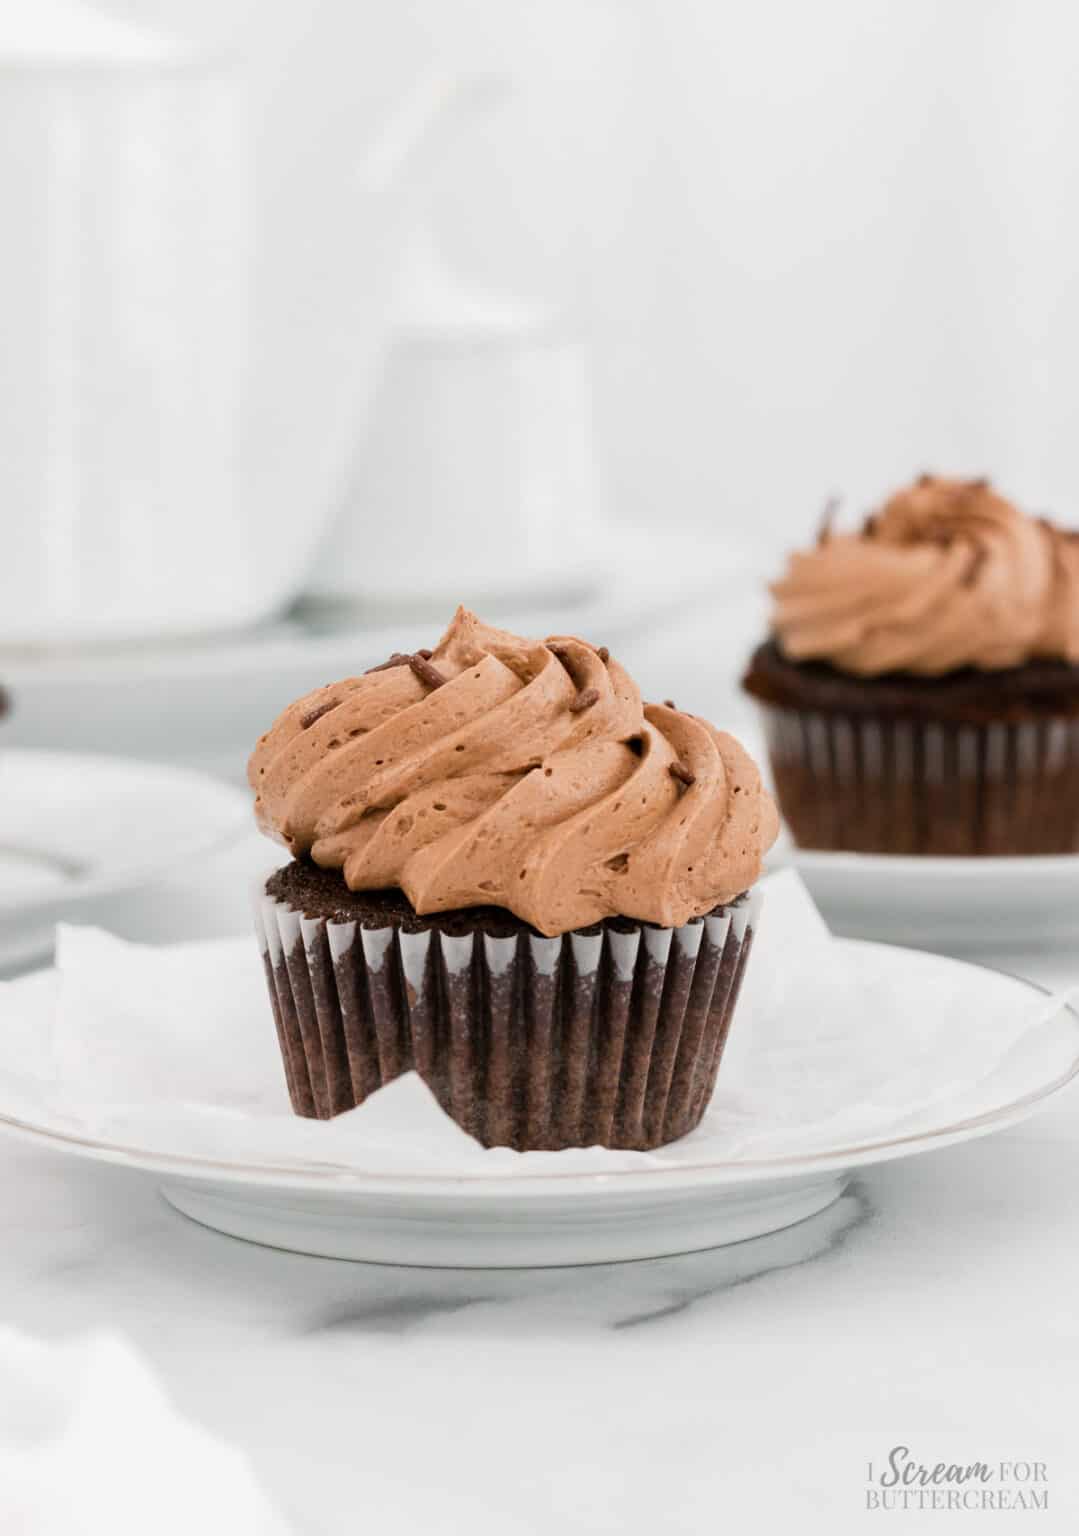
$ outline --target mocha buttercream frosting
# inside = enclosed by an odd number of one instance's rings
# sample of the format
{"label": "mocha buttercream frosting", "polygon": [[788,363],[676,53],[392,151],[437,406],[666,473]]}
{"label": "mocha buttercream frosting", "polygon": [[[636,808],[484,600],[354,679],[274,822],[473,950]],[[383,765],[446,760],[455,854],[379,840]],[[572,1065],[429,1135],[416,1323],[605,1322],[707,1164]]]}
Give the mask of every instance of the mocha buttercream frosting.
{"label": "mocha buttercream frosting", "polygon": [[790,660],[823,660],[846,672],[865,677],[897,672],[936,676],[967,667],[990,671],[1017,666],[1037,657],[1079,662],[1079,547],[1071,534],[1024,514],[983,480],[965,481],[924,475],[911,486],[894,494],[856,533],[834,533],[824,528],[815,548],[794,554],[782,579],[773,585],[773,630],[782,651]]}
{"label": "mocha buttercream frosting", "polygon": [[532,642],[487,626],[460,608],[437,648],[321,688],[290,705],[257,744],[248,768],[260,826],[298,855],[341,872],[352,891],[400,887],[420,915],[476,905],[501,905],[549,936],[619,915],[676,927],[745,891],[760,875],[762,858],[777,834],[777,814],[753,761],[733,737],[669,705],[643,705],[637,685],[606,651],[571,636]]}

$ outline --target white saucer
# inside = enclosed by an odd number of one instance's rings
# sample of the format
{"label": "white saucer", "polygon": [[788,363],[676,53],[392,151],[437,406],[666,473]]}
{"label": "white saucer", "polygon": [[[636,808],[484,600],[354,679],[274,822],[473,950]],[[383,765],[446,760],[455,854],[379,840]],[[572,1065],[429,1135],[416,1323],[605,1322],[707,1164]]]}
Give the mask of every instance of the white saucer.
{"label": "white saucer", "polygon": [[1079,931],[1079,854],[1020,857],[941,857],[882,855],[806,850],[787,847],[775,859],[776,864],[790,864],[798,870],[830,928],[838,934],[942,950],[1009,949],[1048,943],[1075,942]]}
{"label": "white saucer", "polygon": [[88,905],[102,896],[130,890],[178,869],[184,862],[216,851],[250,829],[250,799],[239,791],[199,773],[125,758],[10,749],[0,752],[0,968],[13,968],[50,952],[57,920],[85,920]]}
{"label": "white saucer", "polygon": [[[1003,1058],[988,1053],[977,1004],[948,1015],[945,1032],[922,1043],[917,1066],[929,1084],[940,1071],[940,1097],[930,1097],[914,1121],[897,1123],[886,1108],[865,1105],[858,1136],[769,1157],[733,1156],[721,1161],[694,1160],[692,1137],[676,1145],[672,1159],[604,1172],[482,1172],[445,1175],[309,1163],[273,1166],[122,1146],[21,1119],[0,1105],[0,1126],[51,1147],[152,1173],[170,1204],[206,1226],[257,1243],[329,1257],[426,1266],[513,1267],[609,1262],[682,1253],[738,1241],[783,1228],[822,1210],[840,1195],[853,1169],[972,1139],[1022,1120],[1079,1073],[1079,1015],[1065,1007],[1022,1028]],[[956,961],[894,947],[841,941],[859,966],[870,966],[882,986],[911,971],[927,997],[940,989],[1020,1011],[1042,990],[1028,982]],[[950,1083],[933,1050],[946,1065],[957,1032],[970,1050],[968,1079]],[[16,982],[22,1002],[46,1007],[50,972]]]}

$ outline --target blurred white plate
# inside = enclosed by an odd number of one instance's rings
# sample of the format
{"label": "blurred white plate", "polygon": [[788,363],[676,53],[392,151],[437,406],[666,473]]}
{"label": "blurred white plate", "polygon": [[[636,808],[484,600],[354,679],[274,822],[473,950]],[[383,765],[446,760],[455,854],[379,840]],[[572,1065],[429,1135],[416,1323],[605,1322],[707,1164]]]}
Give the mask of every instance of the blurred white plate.
{"label": "blurred white plate", "polygon": [[[123,752],[187,762],[238,778],[251,745],[281,709],[302,693],[380,662],[393,651],[433,644],[452,615],[447,606],[436,612],[346,618],[327,612],[306,612],[254,631],[181,642],[73,652],[0,652],[0,681],[12,696],[13,708],[3,725],[4,740],[16,746]],[[625,528],[611,533],[601,585],[587,596],[558,604],[483,608],[482,617],[523,634],[577,633],[613,648],[699,602],[731,588],[745,573],[748,556],[739,547],[698,534]],[[163,690],[168,693],[168,710],[160,708]]]}
{"label": "blurred white plate", "polygon": [[[1021,1011],[1043,990],[1033,983],[951,959],[881,945],[849,943],[858,961],[884,989],[913,974],[929,997],[958,983],[975,1002],[949,1020],[948,1030],[927,1041],[918,1066],[928,1084],[940,1076],[940,1092],[913,1118],[897,1118],[889,1104],[871,1104],[859,1131],[837,1132],[830,1143],[811,1122],[788,1154],[694,1160],[692,1137],[682,1144],[685,1158],[598,1173],[548,1171],[439,1174],[293,1162],[280,1165],[122,1145],[47,1122],[43,1113],[0,1101],[0,1127],[78,1155],[148,1171],[173,1206],[203,1224],[248,1241],[330,1257],[430,1266],[509,1267],[608,1262],[685,1252],[740,1241],[791,1225],[825,1208],[841,1194],[854,1169],[977,1138],[1023,1119],[1079,1073],[1079,1016],[1063,1003],[1047,1003],[1001,1057],[987,1040],[979,1016],[992,998]],[[15,983],[23,1020],[45,1019],[55,1006],[54,973],[41,972]],[[961,1079],[950,1078],[957,1032],[969,1042],[968,1070]],[[0,1035],[0,1083],[6,1064]],[[806,1039],[804,1050],[813,1053],[819,1043]]]}
{"label": "blurred white plate", "polygon": [[86,919],[87,906],[98,898],[134,888],[175,872],[183,863],[214,852],[251,829],[250,796],[197,772],[118,757],[12,749],[0,751],[0,969],[22,964],[51,950],[55,923],[62,919]]}
{"label": "blurred white plate", "polygon": [[789,845],[778,851],[773,863],[792,865],[798,870],[833,932],[851,937],[878,939],[936,950],[1014,949],[1025,946],[1079,942],[1079,854],[1020,857],[939,857],[883,855],[796,849]]}

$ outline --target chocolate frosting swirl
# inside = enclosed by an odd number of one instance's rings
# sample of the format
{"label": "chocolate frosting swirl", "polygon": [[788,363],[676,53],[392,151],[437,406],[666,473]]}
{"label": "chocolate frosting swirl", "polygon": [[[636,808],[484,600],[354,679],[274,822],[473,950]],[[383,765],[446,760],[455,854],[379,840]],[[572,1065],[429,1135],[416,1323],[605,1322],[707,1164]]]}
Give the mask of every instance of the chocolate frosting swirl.
{"label": "chocolate frosting swirl", "polygon": [[833,534],[825,528],[815,549],[792,555],[786,575],[771,588],[775,599],[773,627],[782,651],[793,660],[824,659],[845,672],[867,676],[896,672],[938,675],[968,666],[989,671],[1015,666],[1038,656],[1079,662],[1079,552],[1070,535],[1043,521],[1027,517],[982,480],[967,481],[925,476],[896,494],[855,534]]}
{"label": "chocolate frosting swirl", "polygon": [[289,706],[258,743],[248,765],[259,824],[296,854],[341,871],[353,891],[400,886],[419,914],[477,905],[501,905],[551,937],[616,914],[675,927],[742,892],[760,876],[762,856],[777,835],[777,814],[754,763],[732,737],[668,705],[642,705],[639,689],[615,659],[574,636],[532,642],[486,626],[461,608],[434,653],[323,687]]}

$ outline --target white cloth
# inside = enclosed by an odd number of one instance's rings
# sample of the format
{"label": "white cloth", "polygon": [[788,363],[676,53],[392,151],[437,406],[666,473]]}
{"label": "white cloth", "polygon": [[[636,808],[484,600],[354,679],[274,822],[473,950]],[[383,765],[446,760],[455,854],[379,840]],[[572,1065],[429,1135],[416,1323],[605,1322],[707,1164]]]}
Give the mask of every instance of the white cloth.
{"label": "white cloth", "polygon": [[10,1329],[0,1329],[0,1529],[8,1536],[184,1536],[197,1532],[228,1532],[230,1536],[288,1536],[289,1528],[269,1504],[243,1455],[177,1415],[158,1384],[125,1341],[104,1334],[64,1343],[38,1343]]}

